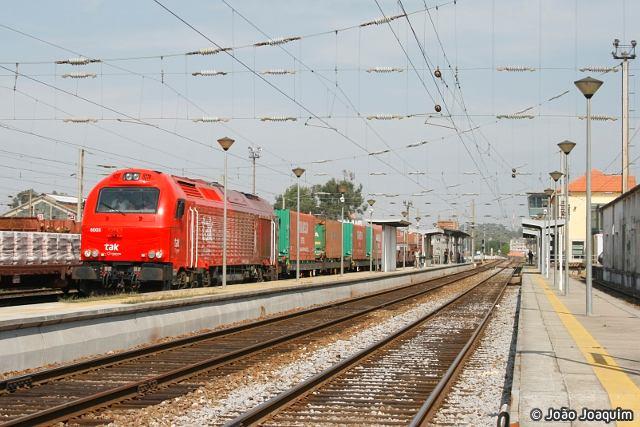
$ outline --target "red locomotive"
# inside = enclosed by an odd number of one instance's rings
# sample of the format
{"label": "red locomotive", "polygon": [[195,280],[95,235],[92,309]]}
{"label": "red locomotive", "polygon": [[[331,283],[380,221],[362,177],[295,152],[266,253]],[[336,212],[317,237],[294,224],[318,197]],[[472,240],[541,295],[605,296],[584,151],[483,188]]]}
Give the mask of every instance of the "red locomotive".
{"label": "red locomotive", "polygon": [[[140,169],[128,169],[115,172],[97,184],[87,198],[82,226],[81,258],[83,265],[74,269],[73,276],[82,292],[89,293],[95,289],[125,290],[182,288],[213,285],[221,282],[222,270],[223,187],[219,184],[170,175],[156,171]],[[276,278],[276,224],[273,210],[268,202],[254,195],[228,190],[227,249],[227,281],[262,280]]]}

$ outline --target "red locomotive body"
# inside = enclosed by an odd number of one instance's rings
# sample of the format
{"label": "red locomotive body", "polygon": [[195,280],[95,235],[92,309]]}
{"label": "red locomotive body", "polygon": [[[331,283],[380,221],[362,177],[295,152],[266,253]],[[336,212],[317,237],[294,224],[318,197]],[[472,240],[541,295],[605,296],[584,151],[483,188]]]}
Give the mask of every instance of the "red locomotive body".
{"label": "red locomotive body", "polygon": [[[170,175],[150,170],[129,169],[115,172],[96,185],[87,198],[82,226],[81,260],[84,264],[73,271],[73,278],[78,280],[81,290],[89,293],[93,287],[122,290],[144,288],[196,287],[220,283],[222,266],[224,188],[218,184]],[[276,277],[275,240],[276,231],[273,212],[268,202],[256,196],[228,190],[227,217],[227,281],[259,280]]]}

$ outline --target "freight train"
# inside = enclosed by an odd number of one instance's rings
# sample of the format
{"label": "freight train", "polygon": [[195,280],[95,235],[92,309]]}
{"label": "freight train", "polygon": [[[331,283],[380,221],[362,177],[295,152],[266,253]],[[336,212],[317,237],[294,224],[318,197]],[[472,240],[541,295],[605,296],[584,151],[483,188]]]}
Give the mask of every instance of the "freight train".
{"label": "freight train", "polygon": [[[72,277],[84,294],[107,291],[162,290],[216,285],[221,283],[222,268],[224,188],[218,184],[144,169],[128,169],[115,172],[98,183],[87,196],[82,224],[80,257],[83,264],[73,269]],[[227,190],[227,282],[236,282],[270,280],[295,274],[297,259],[297,212],[285,209],[274,210],[266,200],[251,194]],[[380,226],[367,226],[319,219],[312,215],[300,213],[300,268],[303,275],[334,273],[340,269],[341,254],[346,271],[368,269],[370,264],[379,265],[382,252],[382,231]]]}

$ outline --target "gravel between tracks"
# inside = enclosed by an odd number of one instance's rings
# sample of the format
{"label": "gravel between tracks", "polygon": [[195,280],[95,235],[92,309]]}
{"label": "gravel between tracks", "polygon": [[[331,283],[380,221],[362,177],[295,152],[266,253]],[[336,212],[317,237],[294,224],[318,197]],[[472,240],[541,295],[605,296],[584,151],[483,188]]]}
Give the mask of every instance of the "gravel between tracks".
{"label": "gravel between tracks", "polygon": [[490,270],[477,276],[461,280],[457,285],[446,287],[420,299],[416,304],[409,304],[398,310],[381,310],[372,313],[356,326],[331,335],[325,335],[299,348],[269,357],[261,357],[251,368],[229,374],[213,380],[193,392],[157,405],[137,410],[109,410],[95,415],[97,419],[112,420],[111,425],[149,425],[153,426],[176,425],[219,425],[239,414],[252,408],[320,372],[434,310],[473,285],[493,274]]}
{"label": "gravel between tracks", "polygon": [[479,345],[473,354],[468,360],[463,370],[450,391],[441,407],[429,424],[435,426],[443,426],[462,425],[485,426],[495,425],[505,391],[510,389],[512,380],[512,370],[509,363],[516,312],[520,288],[510,287],[505,290],[503,297],[489,322]]}

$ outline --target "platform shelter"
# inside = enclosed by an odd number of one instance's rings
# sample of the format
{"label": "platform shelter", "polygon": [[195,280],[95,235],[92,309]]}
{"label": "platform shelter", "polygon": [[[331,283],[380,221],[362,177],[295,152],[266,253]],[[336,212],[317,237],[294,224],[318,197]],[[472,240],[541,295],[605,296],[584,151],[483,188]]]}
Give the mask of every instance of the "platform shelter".
{"label": "platform shelter", "polygon": [[409,221],[402,219],[373,219],[371,223],[382,226],[382,271],[387,272],[396,271],[397,253],[396,248],[397,244],[396,237],[396,228],[408,227],[411,223]]}

